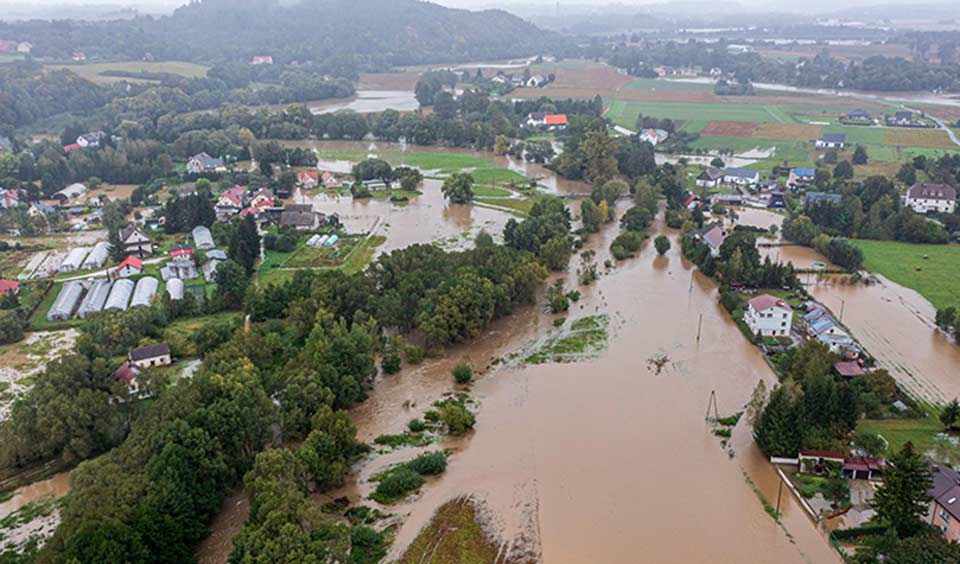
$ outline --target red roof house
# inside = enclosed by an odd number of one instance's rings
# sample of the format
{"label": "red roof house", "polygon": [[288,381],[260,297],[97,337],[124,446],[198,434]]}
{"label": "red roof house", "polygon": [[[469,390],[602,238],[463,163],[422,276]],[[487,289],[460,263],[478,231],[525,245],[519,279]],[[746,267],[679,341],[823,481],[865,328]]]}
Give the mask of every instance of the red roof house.
{"label": "red roof house", "polygon": [[115,272],[118,277],[124,278],[142,273],[142,260],[135,256],[129,255],[118,265]]}
{"label": "red roof house", "polygon": [[81,149],[82,148],[79,144],[73,143],[74,144],[67,145],[63,147],[64,152],[68,153],[72,151]]}
{"label": "red roof house", "polygon": [[4,279],[0,279],[0,295],[12,294],[16,294],[19,290],[20,282],[14,280]]}
{"label": "red roof house", "polygon": [[567,125],[568,121],[566,114],[547,114],[545,117],[546,125],[550,126],[554,126]]}
{"label": "red roof house", "polygon": [[858,361],[842,361],[834,364],[833,367],[837,374],[846,378],[850,378],[864,374],[864,370]]}

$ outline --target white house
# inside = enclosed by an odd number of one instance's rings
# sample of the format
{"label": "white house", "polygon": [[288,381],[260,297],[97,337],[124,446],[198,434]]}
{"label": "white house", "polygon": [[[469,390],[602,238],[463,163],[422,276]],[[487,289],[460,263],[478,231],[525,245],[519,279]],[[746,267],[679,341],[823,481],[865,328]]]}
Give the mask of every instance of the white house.
{"label": "white house", "polygon": [[160,343],[131,350],[128,357],[131,364],[141,369],[153,367],[170,365],[172,362],[170,346],[166,343]]}
{"label": "white house", "polygon": [[142,258],[144,256],[153,254],[153,243],[150,238],[134,225],[131,224],[120,229],[119,234],[125,250],[128,254],[135,255]]}
{"label": "white house", "polygon": [[542,75],[538,74],[530,77],[526,82],[526,86],[532,88],[538,88],[544,86],[548,80]]}
{"label": "white house", "polygon": [[696,184],[698,187],[709,188],[717,188],[720,184],[724,177],[723,171],[714,167],[708,167],[696,178]]}
{"label": "white house", "polygon": [[753,334],[759,333],[763,336],[789,336],[792,326],[793,309],[784,301],[768,294],[763,294],[750,300],[744,314],[744,320]]}
{"label": "white house", "polygon": [[694,238],[703,241],[709,248],[712,256],[719,257],[720,253],[720,248],[727,237],[727,232],[723,228],[721,224],[716,223],[705,226],[703,229],[694,232]]}
{"label": "white house", "polygon": [[724,175],[724,184],[748,185],[754,185],[759,182],[759,172],[755,170],[742,168],[734,168],[730,167],[725,170]]}
{"label": "white house", "polygon": [[909,188],[905,201],[906,205],[918,213],[936,212],[949,214],[954,212],[956,207],[957,195],[956,189],[950,186],[942,184],[926,184],[918,183]]}
{"label": "white house", "polygon": [[193,174],[207,174],[227,171],[223,159],[212,157],[206,153],[200,153],[190,158],[187,163],[186,168],[188,173]]}
{"label": "white house", "polygon": [[833,133],[825,133],[816,142],[816,148],[833,148],[842,149],[845,144],[845,134]]}
{"label": "white house", "polygon": [[640,141],[646,141],[655,147],[660,143],[664,141],[669,137],[669,133],[667,131],[660,129],[643,129],[638,134]]}

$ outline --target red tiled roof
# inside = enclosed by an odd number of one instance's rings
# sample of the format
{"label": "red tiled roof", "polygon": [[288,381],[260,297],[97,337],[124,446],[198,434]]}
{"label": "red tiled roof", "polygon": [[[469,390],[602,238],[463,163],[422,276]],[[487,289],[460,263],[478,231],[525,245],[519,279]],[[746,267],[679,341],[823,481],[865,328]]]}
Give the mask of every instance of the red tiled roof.
{"label": "red tiled roof", "polygon": [[693,194],[690,194],[683,204],[683,207],[687,207],[693,202],[697,199],[697,196]]}
{"label": "red tiled roof", "polygon": [[755,297],[749,301],[749,304],[755,311],[760,312],[764,311],[773,307],[778,307],[792,311],[792,308],[784,301],[774,296],[766,294]]}
{"label": "red tiled roof", "polygon": [[138,370],[128,361],[122,364],[115,372],[115,378],[129,384],[135,380]]}
{"label": "red tiled roof", "polygon": [[854,361],[844,361],[835,363],[833,366],[836,371],[840,376],[851,377],[861,375],[865,372],[858,362]]}
{"label": "red tiled roof", "polygon": [[142,268],[142,260],[132,255],[125,258],[118,266],[118,270],[128,266],[141,270]]}
{"label": "red tiled roof", "polygon": [[75,143],[74,144],[70,144],[63,147],[64,152],[72,152],[70,151],[81,149],[81,145]]}
{"label": "red tiled roof", "polygon": [[299,174],[299,178],[301,182],[307,179],[318,180],[319,176],[319,171],[301,171]]}
{"label": "red tiled roof", "polygon": [[15,291],[19,288],[20,282],[13,280],[4,279],[0,279],[0,295],[4,294],[11,291]]}
{"label": "red tiled roof", "polygon": [[549,114],[545,116],[545,123],[548,125],[565,125],[568,123],[567,114]]}

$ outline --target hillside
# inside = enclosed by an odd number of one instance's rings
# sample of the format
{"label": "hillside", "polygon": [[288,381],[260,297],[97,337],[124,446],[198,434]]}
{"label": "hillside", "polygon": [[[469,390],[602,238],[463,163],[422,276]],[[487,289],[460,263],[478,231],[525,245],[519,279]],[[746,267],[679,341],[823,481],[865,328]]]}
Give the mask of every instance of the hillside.
{"label": "hillside", "polygon": [[565,44],[559,35],[542,30],[527,21],[501,10],[472,11],[448,8],[418,0],[304,0],[297,2],[274,0],[205,0],[184,5],[169,16],[98,22],[58,21],[0,22],[0,37],[32,42],[34,57],[67,60],[75,50],[85,52],[89,60],[140,59],[148,54],[159,60],[178,60],[209,64],[248,60],[255,54],[271,55],[277,63],[342,60],[344,64],[368,69],[399,65],[511,58],[559,51]]}

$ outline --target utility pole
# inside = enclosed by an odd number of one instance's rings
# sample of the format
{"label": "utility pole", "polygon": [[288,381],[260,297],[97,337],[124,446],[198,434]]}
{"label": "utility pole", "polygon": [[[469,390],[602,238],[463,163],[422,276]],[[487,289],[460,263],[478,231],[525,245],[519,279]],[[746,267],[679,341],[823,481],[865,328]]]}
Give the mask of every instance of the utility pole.
{"label": "utility pole", "polygon": [[840,321],[842,324],[845,308],[845,300],[841,298],[841,306]]}
{"label": "utility pole", "polygon": [[716,392],[714,389],[711,393],[705,417],[706,420],[709,420],[710,410],[712,405],[714,412],[714,420],[719,419],[717,398],[716,397]]}
{"label": "utility pole", "polygon": [[[779,484],[777,501],[776,508],[776,512],[779,517],[779,513],[780,515],[781,501],[782,492],[783,484],[783,480],[780,476]],[[779,472],[778,475],[779,477]]]}
{"label": "utility pole", "polygon": [[701,338],[701,333],[703,316],[702,312],[699,316],[698,328],[697,337],[697,342],[700,342]]}

